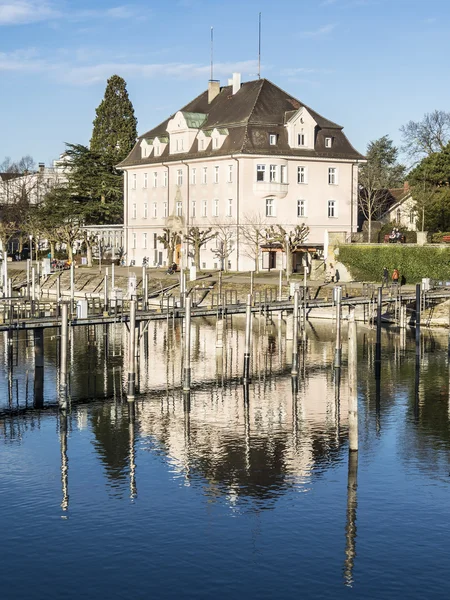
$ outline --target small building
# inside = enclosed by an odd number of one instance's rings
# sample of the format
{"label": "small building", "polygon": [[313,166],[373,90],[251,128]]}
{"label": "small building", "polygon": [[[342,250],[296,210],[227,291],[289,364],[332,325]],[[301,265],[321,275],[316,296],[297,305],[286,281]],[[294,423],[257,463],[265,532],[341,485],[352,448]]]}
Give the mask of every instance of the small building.
{"label": "small building", "polygon": [[403,188],[395,188],[387,190],[388,195],[388,199],[386,203],[388,207],[379,219],[382,224],[391,223],[393,227],[396,227],[401,230],[417,231],[418,227],[418,220],[419,216],[416,210],[415,202],[412,196],[408,183],[406,181]]}

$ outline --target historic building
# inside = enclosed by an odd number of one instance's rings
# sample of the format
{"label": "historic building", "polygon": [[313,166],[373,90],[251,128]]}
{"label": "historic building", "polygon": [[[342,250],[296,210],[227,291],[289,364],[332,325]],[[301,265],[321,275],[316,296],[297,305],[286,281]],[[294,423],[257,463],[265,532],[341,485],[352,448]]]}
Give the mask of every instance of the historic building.
{"label": "historic building", "polygon": [[153,267],[166,265],[174,250],[174,259],[186,266],[191,264],[194,255],[193,228],[202,231],[212,228],[218,234],[201,247],[199,265],[203,269],[226,268],[234,270],[255,269],[255,257],[261,269],[284,267],[286,262],[282,245],[265,240],[264,233],[270,226],[281,225],[288,232],[304,222],[309,228],[309,235],[292,256],[292,269],[296,269],[313,254],[321,254],[328,235],[340,233],[344,239],[357,229],[358,163],[365,159],[350,144],[339,125],[323,117],[266,79],[241,83],[239,74],[234,74],[228,86],[221,87],[219,81],[210,81],[207,90],[158,126],[139,137],[131,153],[118,167],[125,171],[124,236],[127,263],[141,264],[145,256]]}

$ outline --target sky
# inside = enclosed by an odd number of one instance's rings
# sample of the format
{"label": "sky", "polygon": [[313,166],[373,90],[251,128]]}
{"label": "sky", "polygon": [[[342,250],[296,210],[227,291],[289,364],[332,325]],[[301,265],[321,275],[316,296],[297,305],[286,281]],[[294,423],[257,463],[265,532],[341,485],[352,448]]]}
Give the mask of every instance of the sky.
{"label": "sky", "polygon": [[17,161],[22,155],[30,155],[38,162],[49,164],[65,150],[65,142],[89,144],[96,107],[102,100],[107,78],[114,74],[124,77],[137,118],[139,135],[148,131],[206,89],[210,73],[210,30],[214,27],[214,76],[225,86],[233,71],[241,72],[244,81],[258,78],[258,13],[262,13],[261,74],[327,118],[340,124],[356,149],[364,153],[368,142],[387,134],[401,146],[400,126],[411,120],[418,120],[435,109],[450,110],[450,81],[448,66],[450,39],[450,0],[182,0],[137,0],[128,4],[125,0],[0,0],[0,162],[6,155]]}

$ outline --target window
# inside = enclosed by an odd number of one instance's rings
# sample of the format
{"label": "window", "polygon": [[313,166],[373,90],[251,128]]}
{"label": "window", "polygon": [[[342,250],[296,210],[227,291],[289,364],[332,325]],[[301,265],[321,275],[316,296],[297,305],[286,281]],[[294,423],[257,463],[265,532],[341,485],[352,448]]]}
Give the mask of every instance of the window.
{"label": "window", "polygon": [[146,203],[144,203],[143,208],[143,218],[146,219],[147,219],[148,215],[148,204]]}
{"label": "window", "polygon": [[182,217],[182,203],[181,201],[177,201],[176,204],[176,216]]}
{"label": "window", "polygon": [[133,233],[132,236],[132,248],[135,249],[136,249],[137,238],[137,234],[135,233]]}
{"label": "window", "polygon": [[215,184],[219,183],[219,166],[215,166],[214,169],[214,182]]}
{"label": "window", "polygon": [[204,139],[200,139],[199,142],[199,150],[204,150]]}
{"label": "window", "polygon": [[137,174],[133,174],[132,183],[132,189],[136,189],[137,183]]}
{"label": "window", "polygon": [[328,217],[331,218],[336,218],[337,216],[337,201],[333,200],[329,200],[328,203]]}
{"label": "window", "polygon": [[163,204],[163,213],[164,217],[167,217],[168,215],[168,204],[169,203],[165,202]]}
{"label": "window", "polygon": [[305,217],[306,215],[306,200],[297,200],[297,216],[298,218]]}
{"label": "window", "polygon": [[415,214],[414,210],[411,210],[409,214],[409,220],[411,225],[413,225],[415,222]]}
{"label": "window", "polygon": [[400,224],[401,218],[401,210],[398,208],[396,211],[396,220],[397,224]]}
{"label": "window", "polygon": [[155,202],[153,202],[153,215],[152,213],[153,218],[157,218],[157,203]]}
{"label": "window", "polygon": [[207,167],[203,167],[202,172],[202,184],[206,184],[207,182]]}
{"label": "window", "polygon": [[196,170],[194,167],[191,171],[191,184],[194,185],[196,184]]}
{"label": "window", "polygon": [[159,156],[160,152],[160,150],[159,146],[154,146],[154,154],[155,156]]}
{"label": "window", "polygon": [[232,209],[233,201],[232,199],[228,199],[227,207],[227,211],[226,216],[228,217],[232,217]]}
{"label": "window", "polygon": [[148,174],[146,173],[144,173],[144,186],[142,187],[147,188],[148,186]]}
{"label": "window", "polygon": [[183,138],[178,138],[176,141],[176,151],[182,151],[183,149]]}
{"label": "window", "polygon": [[143,249],[147,249],[147,233],[143,233],[142,236],[142,247]]}
{"label": "window", "polygon": [[257,166],[257,181],[263,182],[265,179],[265,165],[260,165],[262,164],[258,165]]}
{"label": "window", "polygon": [[277,169],[276,165],[270,165],[269,176],[269,181],[271,182],[275,182],[277,179]]}
{"label": "window", "polygon": [[181,169],[177,170],[177,185],[180,186],[182,185],[183,181],[183,173]]}
{"label": "window", "polygon": [[157,186],[158,178],[158,174],[159,173],[155,172],[153,174],[153,187],[156,188]]}
{"label": "window", "polygon": [[266,217],[274,217],[275,215],[275,199],[273,198],[267,198],[266,201]]}
{"label": "window", "polygon": [[132,218],[135,219],[137,218],[137,206],[138,205],[134,204],[132,206]]}
{"label": "window", "polygon": [[228,165],[228,175],[227,182],[231,183],[233,180],[233,165]]}
{"label": "window", "polygon": [[217,149],[219,145],[219,140],[216,136],[214,139],[213,137],[213,149]]}
{"label": "window", "polygon": [[214,199],[213,202],[213,215],[214,217],[218,217],[219,215],[219,201],[218,199]]}
{"label": "window", "polygon": [[327,148],[331,148],[332,146],[332,138],[330,137],[326,137],[325,140],[325,147]]}
{"label": "window", "polygon": [[192,217],[196,217],[196,201],[192,201],[191,209],[192,211]]}
{"label": "window", "polygon": [[286,165],[281,165],[280,168],[280,180],[283,184],[287,183],[287,169]]}
{"label": "window", "polygon": [[307,182],[307,174],[306,167],[300,165],[297,169],[297,182],[300,184],[306,184]]}
{"label": "window", "polygon": [[305,146],[306,144],[306,138],[304,133],[299,133],[298,136],[298,146]]}
{"label": "window", "polygon": [[277,141],[277,135],[275,134],[269,134],[269,144],[272,145],[276,145]]}
{"label": "window", "polygon": [[207,200],[203,200],[202,205],[202,217],[207,217]]}
{"label": "window", "polygon": [[167,187],[168,175],[168,171],[166,171],[168,170],[164,171],[163,176],[163,187]]}
{"label": "window", "polygon": [[331,185],[336,185],[338,181],[337,175],[337,169],[335,168],[329,168],[328,171],[328,184]]}
{"label": "window", "polygon": [[154,233],[153,236],[153,248],[156,249],[157,247],[157,233]]}

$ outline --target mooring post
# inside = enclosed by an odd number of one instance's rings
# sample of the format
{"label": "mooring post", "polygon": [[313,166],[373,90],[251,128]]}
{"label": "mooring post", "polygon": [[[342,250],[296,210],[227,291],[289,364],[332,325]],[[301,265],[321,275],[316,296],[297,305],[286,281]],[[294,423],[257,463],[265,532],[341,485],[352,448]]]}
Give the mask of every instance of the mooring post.
{"label": "mooring post", "polygon": [[356,525],[357,499],[357,483],[358,461],[358,453],[349,451],[348,464],[347,502],[346,539],[344,573],[345,584],[351,588],[354,584],[353,572],[356,553],[356,533],[357,529]]}
{"label": "mooring post", "polygon": [[283,273],[281,268],[279,271],[279,284],[278,299],[281,303],[282,297],[282,275]]}
{"label": "mooring post", "polygon": [[144,289],[143,290],[143,310],[147,310],[148,306],[148,275],[145,269],[145,276],[143,282]]}
{"label": "mooring post", "polygon": [[[35,269],[36,268],[32,267],[31,272],[31,298],[34,303],[35,300]],[[5,287],[5,290],[7,294],[7,287]]]}
{"label": "mooring post", "polygon": [[30,275],[31,263],[30,259],[27,259],[27,272],[26,270],[27,276],[27,297],[29,300],[30,296]]}
{"label": "mooring post", "polygon": [[103,308],[104,312],[107,313],[108,309],[108,269],[106,269],[104,280]]}
{"label": "mooring post", "polygon": [[146,272],[146,267],[144,264],[142,267],[142,310],[146,310],[146,292],[145,288]]}
{"label": "mooring post", "polygon": [[382,300],[382,287],[378,287],[377,296],[377,312],[376,335],[376,339],[375,372],[376,378],[379,378],[381,374],[381,334]]}
{"label": "mooring post", "polygon": [[189,392],[191,387],[191,372],[190,357],[191,335],[191,298],[187,296],[185,303],[185,321],[184,344],[184,354],[183,361],[184,367],[183,388],[183,392]]}
{"label": "mooring post", "polygon": [[224,319],[219,317],[218,317],[216,321],[216,348],[221,349],[223,348],[224,325]]}
{"label": "mooring post", "polygon": [[336,308],[336,338],[335,347],[334,368],[341,368],[341,318],[341,308],[342,288],[339,286],[335,286],[334,289]]}
{"label": "mooring post", "polygon": [[245,342],[244,357],[243,380],[244,384],[250,382],[250,368],[251,346],[251,336],[252,314],[251,307],[252,309],[252,297],[250,293],[247,297],[246,316]]}
{"label": "mooring post", "polygon": [[349,392],[348,409],[349,431],[349,447],[350,451],[354,451],[358,450],[358,405],[357,382],[357,335],[355,315],[355,310],[353,306],[350,310],[348,320],[348,380]]}
{"label": "mooring post", "polygon": [[115,286],[115,266],[114,262],[112,262],[111,269],[111,290],[114,290]]}
{"label": "mooring post", "polygon": [[75,291],[74,270],[74,263],[72,262],[70,266],[70,293],[71,305],[70,303],[71,312],[72,314],[73,308],[74,299]]}
{"label": "mooring post", "polygon": [[293,321],[293,336],[292,353],[292,357],[291,376],[298,376],[299,359],[298,361],[298,330],[299,308],[299,292],[297,288],[294,293],[294,298]]}
{"label": "mooring post", "polygon": [[61,408],[66,408],[67,404],[68,389],[67,388],[67,370],[68,348],[68,303],[62,303],[61,310],[61,322],[60,345],[60,398],[59,400]]}
{"label": "mooring post", "polygon": [[34,350],[35,362],[34,385],[34,408],[43,408],[44,389],[43,391],[44,377],[44,328],[36,328],[34,331]]}
{"label": "mooring post", "polygon": [[421,284],[416,284],[416,311],[415,328],[416,354],[420,354],[420,342],[421,334],[420,330],[421,324]]}
{"label": "mooring post", "polygon": [[135,363],[136,328],[136,300],[131,300],[130,303],[129,326],[129,337],[128,360],[128,376],[127,399],[129,401],[134,401],[135,399],[136,382]]}

